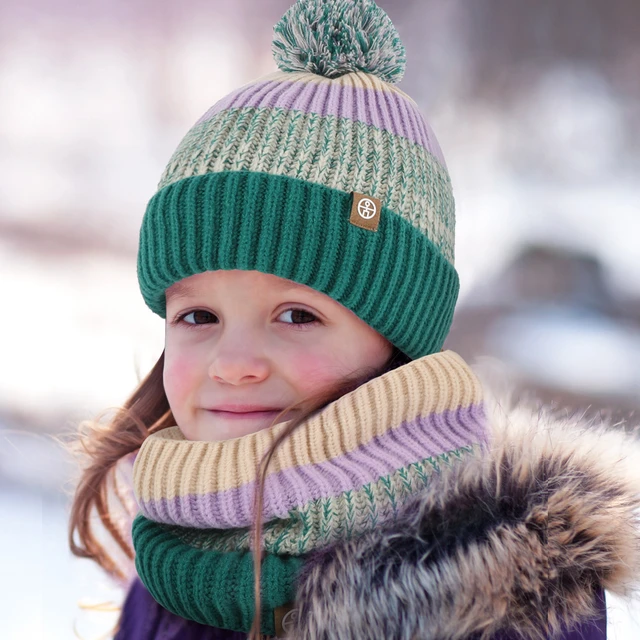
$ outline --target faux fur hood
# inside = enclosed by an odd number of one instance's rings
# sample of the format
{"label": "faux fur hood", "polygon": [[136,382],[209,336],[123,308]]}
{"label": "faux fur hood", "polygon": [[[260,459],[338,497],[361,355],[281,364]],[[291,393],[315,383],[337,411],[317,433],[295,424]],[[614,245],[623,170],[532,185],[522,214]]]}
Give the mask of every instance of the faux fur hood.
{"label": "faux fur hood", "polygon": [[578,418],[559,419],[547,412],[519,407],[508,409],[493,400],[486,409],[492,440],[482,455],[457,462],[434,477],[431,486],[407,507],[396,524],[317,553],[300,578],[290,637],[300,640],[361,640],[380,637],[386,640],[463,640],[475,634],[487,639],[500,631],[530,640],[548,639],[564,627],[593,616],[594,590],[600,588],[626,596],[640,579],[640,536],[637,510],[640,505],[640,443],[622,430],[592,424]]}

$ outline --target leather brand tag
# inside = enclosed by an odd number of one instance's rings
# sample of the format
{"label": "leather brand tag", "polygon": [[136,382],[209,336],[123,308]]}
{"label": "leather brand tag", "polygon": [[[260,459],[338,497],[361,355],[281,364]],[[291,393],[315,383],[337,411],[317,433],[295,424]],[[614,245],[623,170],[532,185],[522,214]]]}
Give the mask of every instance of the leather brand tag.
{"label": "leather brand tag", "polygon": [[379,224],[382,206],[380,200],[371,196],[352,191],[353,199],[350,218],[350,223],[361,228],[376,232]]}
{"label": "leather brand tag", "polygon": [[293,629],[298,614],[298,610],[294,608],[293,603],[289,603],[274,609],[274,620],[275,624],[276,638],[286,638],[288,633]]}

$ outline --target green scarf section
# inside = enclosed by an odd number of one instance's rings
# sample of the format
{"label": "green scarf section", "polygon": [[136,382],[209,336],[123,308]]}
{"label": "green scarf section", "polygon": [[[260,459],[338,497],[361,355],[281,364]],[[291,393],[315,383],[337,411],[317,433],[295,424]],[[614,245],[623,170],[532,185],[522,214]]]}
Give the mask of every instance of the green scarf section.
{"label": "green scarf section", "polygon": [[[177,527],[156,523],[139,514],[133,522],[133,541],[136,552],[136,568],[140,578],[156,601],[176,615],[218,628],[249,631],[254,617],[254,582],[253,555],[251,551],[221,552],[196,548],[186,544],[175,534]],[[304,561],[301,557],[266,554],[262,563],[262,576],[261,633],[268,635],[276,635],[275,610],[292,602],[295,596],[295,580]]]}

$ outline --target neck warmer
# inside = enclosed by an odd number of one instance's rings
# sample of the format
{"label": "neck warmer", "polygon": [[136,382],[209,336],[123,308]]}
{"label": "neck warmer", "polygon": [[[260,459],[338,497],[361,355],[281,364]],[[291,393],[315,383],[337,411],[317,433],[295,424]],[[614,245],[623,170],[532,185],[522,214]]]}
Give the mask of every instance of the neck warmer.
{"label": "neck warmer", "polygon": [[[265,476],[264,492],[263,633],[274,634],[276,609],[293,600],[295,577],[306,555],[331,543],[357,537],[395,519],[403,505],[429,484],[430,476],[487,441],[480,383],[461,358],[450,351],[422,357],[369,381],[323,408],[300,425],[276,450]],[[141,579],[161,605],[178,615],[214,626],[248,632],[253,616],[253,568],[250,547],[253,503],[259,461],[287,423],[280,423],[270,428],[235,439],[218,442],[188,441],[177,426],[163,430],[146,438],[134,463],[134,490],[141,512],[133,526],[136,565]]]}

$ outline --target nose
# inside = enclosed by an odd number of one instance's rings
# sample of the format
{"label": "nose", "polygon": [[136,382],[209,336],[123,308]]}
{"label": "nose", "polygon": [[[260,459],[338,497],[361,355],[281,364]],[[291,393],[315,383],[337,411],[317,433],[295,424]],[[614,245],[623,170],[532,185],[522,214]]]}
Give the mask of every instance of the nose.
{"label": "nose", "polygon": [[259,382],[269,377],[270,365],[268,359],[262,355],[259,350],[249,344],[235,341],[234,345],[228,342],[224,345],[218,344],[209,366],[208,376],[214,381],[234,385],[239,385]]}

